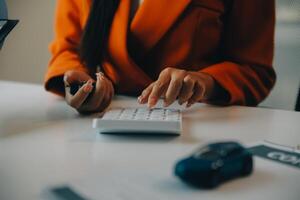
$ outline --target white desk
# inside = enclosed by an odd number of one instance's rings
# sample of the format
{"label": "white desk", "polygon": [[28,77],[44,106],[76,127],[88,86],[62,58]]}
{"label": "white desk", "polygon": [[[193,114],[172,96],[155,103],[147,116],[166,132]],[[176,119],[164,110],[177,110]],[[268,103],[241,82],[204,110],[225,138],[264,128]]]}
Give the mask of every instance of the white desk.
{"label": "white desk", "polygon": [[[258,158],[255,159],[255,170],[253,175],[248,178],[243,178],[227,183],[213,191],[197,190],[187,186],[173,176],[173,167],[176,161],[192,152],[198,146],[215,140],[232,139],[248,144],[266,139],[284,144],[296,145],[300,143],[300,114],[295,112],[258,108],[236,107],[228,107],[224,108],[199,105],[193,107],[184,113],[183,135],[179,137],[136,137],[104,135],[98,134],[91,126],[91,117],[80,117],[59,98],[45,92],[41,86],[5,82],[1,81],[0,87],[0,200],[7,200],[42,199],[42,193],[49,187],[64,184],[77,188],[87,196],[94,199],[114,200],[183,199],[187,200],[192,199],[232,199],[257,200],[262,199],[295,200],[300,200],[300,171],[295,169]],[[127,98],[119,98],[113,103],[133,106],[137,105],[135,100]]]}

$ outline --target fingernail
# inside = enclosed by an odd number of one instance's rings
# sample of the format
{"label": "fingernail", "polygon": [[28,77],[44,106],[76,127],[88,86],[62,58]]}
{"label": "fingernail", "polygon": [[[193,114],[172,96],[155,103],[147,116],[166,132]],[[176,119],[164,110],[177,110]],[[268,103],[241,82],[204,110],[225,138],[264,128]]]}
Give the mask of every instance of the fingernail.
{"label": "fingernail", "polygon": [[63,80],[66,86],[70,86],[70,85],[67,80],[67,78],[66,74],[63,78]]}
{"label": "fingernail", "polygon": [[164,102],[163,105],[163,107],[168,107],[170,105],[166,102]]}
{"label": "fingernail", "polygon": [[93,85],[86,84],[84,87],[84,92],[89,93],[92,91],[93,87]]}
{"label": "fingernail", "polygon": [[156,98],[152,98],[149,100],[149,104],[153,106],[157,103],[157,99]]}
{"label": "fingernail", "polygon": [[95,74],[100,77],[102,74],[98,72],[98,73]]}
{"label": "fingernail", "polygon": [[187,103],[186,108],[188,108],[192,106],[194,104],[192,103]]}
{"label": "fingernail", "polygon": [[146,99],[143,98],[145,97],[140,97],[139,99],[139,103],[142,104],[146,104],[147,103]]}
{"label": "fingernail", "polygon": [[97,75],[95,76],[99,77],[103,77],[105,75],[101,72],[99,72],[95,74]]}
{"label": "fingernail", "polygon": [[141,96],[139,96],[138,99],[137,99],[140,104],[141,102]]}
{"label": "fingernail", "polygon": [[153,108],[155,104],[155,99],[150,99],[148,102],[148,106],[149,108]]}

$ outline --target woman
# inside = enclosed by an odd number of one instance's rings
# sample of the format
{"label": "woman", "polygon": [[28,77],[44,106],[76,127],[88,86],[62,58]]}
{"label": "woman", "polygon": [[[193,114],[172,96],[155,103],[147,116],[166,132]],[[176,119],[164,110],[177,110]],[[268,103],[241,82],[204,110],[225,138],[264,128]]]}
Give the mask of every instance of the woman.
{"label": "woman", "polygon": [[[80,112],[92,112],[104,110],[109,104],[114,94],[139,95],[138,99],[140,103],[147,103],[149,107],[155,106],[159,98],[164,98],[164,105],[168,106],[177,100],[181,104],[185,103],[188,107],[197,102],[204,102],[212,104],[233,105],[256,105],[267,96],[275,82],[275,73],[272,66],[273,52],[274,22],[274,0],[175,0],[146,0],[142,1],[126,0],[76,0],[70,1],[58,0],[55,29],[56,33],[55,39],[51,46],[52,57],[46,77],[45,86],[47,90],[61,95],[65,95],[66,101]],[[83,87],[74,95],[70,94],[69,84],[86,81]],[[93,89],[95,90],[91,97],[87,98]],[[103,73],[96,73],[100,68]]]}

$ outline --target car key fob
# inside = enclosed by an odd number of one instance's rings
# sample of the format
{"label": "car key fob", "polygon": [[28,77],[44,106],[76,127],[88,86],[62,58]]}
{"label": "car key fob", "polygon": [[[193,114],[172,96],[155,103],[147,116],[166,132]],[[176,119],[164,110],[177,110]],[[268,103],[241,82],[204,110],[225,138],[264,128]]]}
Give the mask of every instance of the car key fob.
{"label": "car key fob", "polygon": [[[78,91],[86,82],[82,82],[80,83],[76,83],[70,84],[70,93],[73,95],[75,95]],[[89,96],[94,93],[96,85],[96,84],[95,82],[91,83],[93,84],[93,89],[91,93],[90,92]]]}
{"label": "car key fob", "polygon": [[210,144],[201,148],[192,154],[191,156],[179,161],[175,167],[175,175],[185,182],[194,186],[204,188],[214,188],[223,182],[227,180],[233,179],[237,177],[246,176],[251,174],[253,170],[253,163],[252,154],[244,147],[240,144],[236,142],[221,142],[217,143]]}

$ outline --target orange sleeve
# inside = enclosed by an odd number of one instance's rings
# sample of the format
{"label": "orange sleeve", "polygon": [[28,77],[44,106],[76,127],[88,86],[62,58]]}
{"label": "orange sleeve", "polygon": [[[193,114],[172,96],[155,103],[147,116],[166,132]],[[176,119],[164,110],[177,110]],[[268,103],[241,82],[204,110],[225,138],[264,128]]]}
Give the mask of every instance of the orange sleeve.
{"label": "orange sleeve", "polygon": [[69,70],[80,70],[86,72],[88,72],[87,68],[81,64],[78,54],[77,50],[80,42],[82,31],[81,20],[80,16],[81,12],[79,5],[78,0],[58,0],[56,12],[55,23],[55,36],[54,40],[50,46],[50,51],[52,55],[47,72],[45,78],[45,87],[47,91],[50,91],[63,96],[64,90],[63,81],[62,79],[65,72]]}
{"label": "orange sleeve", "polygon": [[253,106],[259,103],[268,95],[275,83],[276,77],[274,70],[272,66],[274,43],[275,9],[275,4],[274,0],[233,0],[231,8],[228,12],[225,22],[221,51],[221,62],[201,70],[201,72],[211,75],[217,82],[221,90],[222,95],[218,95],[207,103],[229,105],[236,104]]}

